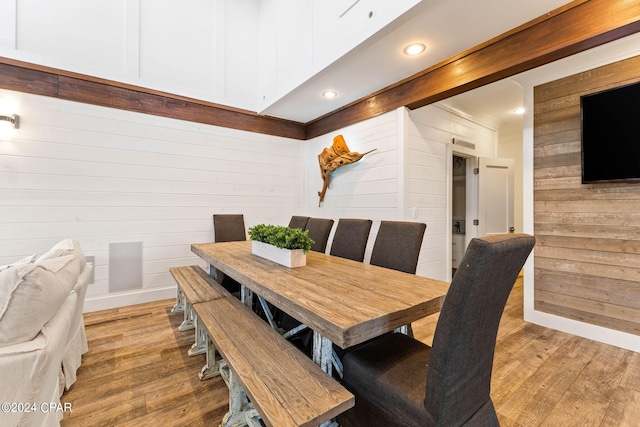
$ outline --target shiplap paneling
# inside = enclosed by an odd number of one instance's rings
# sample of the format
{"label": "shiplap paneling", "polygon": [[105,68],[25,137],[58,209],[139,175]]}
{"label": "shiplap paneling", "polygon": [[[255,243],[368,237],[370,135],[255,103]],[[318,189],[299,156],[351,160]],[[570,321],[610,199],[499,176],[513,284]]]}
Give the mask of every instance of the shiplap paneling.
{"label": "shiplap paneling", "polygon": [[[244,213],[246,227],[261,223],[286,223],[292,213],[302,210],[301,141],[192,123],[38,96],[0,90],[0,98],[17,98],[22,125],[10,138],[0,140],[0,264],[8,263],[30,254],[45,252],[60,239],[77,238],[88,255],[96,256],[95,283],[89,286],[87,299],[108,299],[108,243],[143,241],[143,289],[151,291],[173,287],[174,283],[168,271],[170,267],[201,262],[189,250],[190,243],[213,241],[212,213]],[[127,297],[117,294],[118,304],[127,304]]]}
{"label": "shiplap paneling", "polygon": [[[312,217],[331,218],[335,221],[330,238],[331,243],[339,218],[361,218],[374,220],[365,253],[365,262],[369,261],[374,242],[381,220],[398,220],[398,176],[400,168],[398,151],[400,143],[398,132],[398,112],[391,112],[305,142],[303,152],[305,168],[304,191],[305,214]],[[339,168],[332,174],[330,187],[327,191],[322,206],[318,206],[319,198],[317,193],[321,190],[323,184],[317,157],[325,147],[332,147],[333,138],[341,133],[350,150],[362,153],[374,149],[375,151],[366,155],[356,163]],[[330,243],[326,251],[330,251]]]}
{"label": "shiplap paneling", "polygon": [[640,186],[636,184],[581,184],[580,131],[580,96],[640,80],[640,57],[637,56],[534,87],[534,230],[538,240],[535,255],[534,308],[539,311],[640,336],[640,218],[637,213],[640,200]]}
{"label": "shiplap paneling", "polygon": [[[305,181],[305,203],[307,216],[332,218],[337,222],[339,218],[366,218],[374,220],[364,261],[368,262],[381,220],[423,221],[427,226],[418,263],[417,274],[442,280],[450,280],[450,274],[447,270],[451,228],[449,222],[447,183],[449,171],[447,148],[453,137],[461,137],[476,142],[479,155],[495,157],[496,134],[490,129],[435,106],[428,106],[410,112],[404,108],[359,123],[330,134],[307,141],[304,145]],[[351,151],[364,152],[373,149],[377,150],[354,164],[340,168],[332,175],[331,186],[327,192],[322,206],[318,207],[318,192],[322,187],[317,157],[324,147],[331,146],[333,138],[342,133]]]}
{"label": "shiplap paneling", "polygon": [[[424,275],[442,280],[450,280],[451,275],[450,262],[450,235],[452,231],[451,216],[449,202],[451,198],[448,181],[452,173],[450,149],[452,138],[460,138],[475,144],[476,150],[456,146],[455,150],[471,156],[495,157],[496,149],[496,131],[434,105],[431,105],[409,112],[407,161],[407,195],[405,209],[406,215],[410,215],[413,208],[417,208],[417,219],[427,222],[424,263],[421,267]],[[473,231],[468,223],[467,228],[468,232]]]}

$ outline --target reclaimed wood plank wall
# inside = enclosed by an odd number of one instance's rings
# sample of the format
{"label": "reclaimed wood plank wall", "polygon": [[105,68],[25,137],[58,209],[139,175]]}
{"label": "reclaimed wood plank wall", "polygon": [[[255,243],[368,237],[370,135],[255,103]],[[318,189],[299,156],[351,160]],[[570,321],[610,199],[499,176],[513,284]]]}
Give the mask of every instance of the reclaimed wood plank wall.
{"label": "reclaimed wood plank wall", "polygon": [[580,96],[635,82],[640,81],[640,56],[597,68],[539,86],[534,89],[534,226],[537,243],[535,251],[535,309],[544,312],[624,332],[640,335],[640,208],[640,184],[611,183],[605,184],[581,184],[581,169]]}

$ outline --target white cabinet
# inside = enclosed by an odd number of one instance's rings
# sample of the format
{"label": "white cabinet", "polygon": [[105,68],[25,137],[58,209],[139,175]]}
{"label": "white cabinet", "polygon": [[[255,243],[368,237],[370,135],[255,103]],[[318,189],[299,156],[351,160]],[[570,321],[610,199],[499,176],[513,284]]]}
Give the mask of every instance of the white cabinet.
{"label": "white cabinet", "polygon": [[465,251],[465,234],[452,234],[452,268],[457,269]]}

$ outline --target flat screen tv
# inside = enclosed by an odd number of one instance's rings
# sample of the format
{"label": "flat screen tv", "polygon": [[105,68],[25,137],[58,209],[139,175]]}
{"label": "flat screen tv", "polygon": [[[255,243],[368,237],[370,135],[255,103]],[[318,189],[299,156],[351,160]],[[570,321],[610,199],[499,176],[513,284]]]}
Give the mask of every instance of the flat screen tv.
{"label": "flat screen tv", "polygon": [[582,183],[617,182],[640,182],[640,82],[588,95],[581,96],[581,131],[582,153]]}

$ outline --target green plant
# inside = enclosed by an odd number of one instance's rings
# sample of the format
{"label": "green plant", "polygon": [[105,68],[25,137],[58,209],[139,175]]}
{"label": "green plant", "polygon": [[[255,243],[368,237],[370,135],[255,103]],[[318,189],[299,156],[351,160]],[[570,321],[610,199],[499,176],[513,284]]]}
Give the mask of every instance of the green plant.
{"label": "green plant", "polygon": [[250,239],[261,242],[273,245],[279,248],[290,249],[303,249],[305,254],[311,249],[311,245],[315,242],[308,236],[308,230],[304,231],[298,228],[292,228],[281,226],[260,224],[248,229]]}

